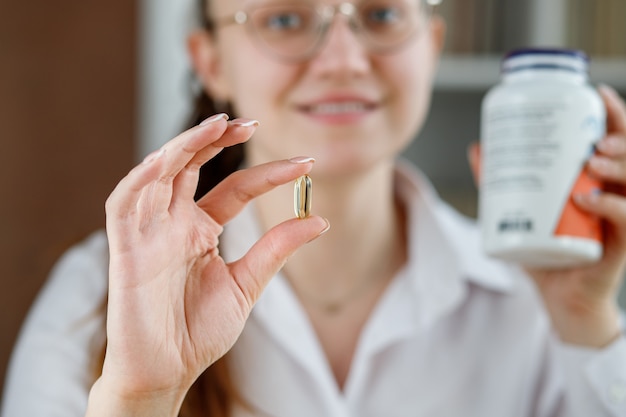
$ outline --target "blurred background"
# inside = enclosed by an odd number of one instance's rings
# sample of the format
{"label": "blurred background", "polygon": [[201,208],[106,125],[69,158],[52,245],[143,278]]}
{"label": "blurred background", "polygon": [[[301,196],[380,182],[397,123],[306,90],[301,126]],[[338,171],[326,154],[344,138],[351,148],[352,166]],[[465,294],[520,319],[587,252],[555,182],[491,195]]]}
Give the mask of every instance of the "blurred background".
{"label": "blurred background", "polygon": [[[4,375],[12,346],[29,307],[60,253],[95,229],[104,227],[104,201],[117,182],[137,161],[181,130],[188,108],[190,81],[184,37],[194,21],[191,9],[194,0],[165,0],[55,1],[32,0],[24,2],[0,1],[0,193],[0,276],[3,280],[0,304],[4,306],[0,322],[0,376]],[[438,9],[448,20],[449,34],[434,93],[432,109],[423,133],[405,153],[431,177],[441,195],[465,214],[476,216],[476,193],[466,160],[466,146],[479,138],[479,105],[487,89],[498,82],[500,57],[508,50],[524,46],[564,46],[584,49],[592,57],[591,82],[605,82],[626,93],[626,0],[444,0]],[[624,291],[621,302],[626,307]]]}
{"label": "blurred background", "polygon": [[62,0],[56,1],[31,0],[27,1],[0,1],[0,202],[0,276],[2,280],[0,330],[0,374],[3,382],[9,354],[28,308],[56,259],[69,246],[104,224],[104,200],[131,165],[137,150],[139,96],[138,51],[139,3],[126,0]]}

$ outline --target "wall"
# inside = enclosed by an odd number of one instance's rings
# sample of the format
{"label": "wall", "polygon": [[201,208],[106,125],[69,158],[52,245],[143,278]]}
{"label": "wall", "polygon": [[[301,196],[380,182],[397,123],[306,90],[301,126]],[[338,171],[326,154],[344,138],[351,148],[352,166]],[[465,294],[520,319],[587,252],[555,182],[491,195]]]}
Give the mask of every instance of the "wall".
{"label": "wall", "polygon": [[129,169],[133,160],[136,125],[136,2],[126,0],[94,1],[57,0],[0,1],[0,141],[2,148],[0,155],[0,273],[3,283],[0,299],[3,311],[0,321],[0,375],[4,375],[7,361],[19,328],[28,308],[57,257],[71,244],[104,224],[104,201],[117,182]]}
{"label": "wall", "polygon": [[185,36],[194,27],[192,15],[195,0],[142,0],[141,7],[140,54],[139,58],[141,63],[140,94],[139,98],[141,111],[139,129],[138,157],[143,156],[156,149],[180,131],[189,110],[191,78],[185,45]]}

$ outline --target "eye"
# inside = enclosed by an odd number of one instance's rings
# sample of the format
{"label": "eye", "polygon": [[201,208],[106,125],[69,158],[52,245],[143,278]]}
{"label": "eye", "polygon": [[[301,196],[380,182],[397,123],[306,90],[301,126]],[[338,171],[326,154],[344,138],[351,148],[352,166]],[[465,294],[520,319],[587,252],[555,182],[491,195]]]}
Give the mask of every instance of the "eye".
{"label": "eye", "polygon": [[281,14],[270,15],[267,19],[266,26],[270,29],[280,30],[287,29],[296,29],[302,26],[302,18],[296,13],[285,13]]}
{"label": "eye", "polygon": [[277,5],[272,5],[259,7],[252,12],[252,22],[254,27],[258,33],[263,33],[263,36],[281,36],[285,34],[297,34],[307,32],[315,23],[315,9],[306,4],[297,4]]}
{"label": "eye", "polygon": [[406,11],[400,2],[387,2],[383,1],[377,2],[376,1],[367,4],[361,11],[361,17],[363,24],[371,30],[376,29],[380,29],[392,27],[401,23],[405,20]]}
{"label": "eye", "polygon": [[370,21],[377,22],[392,22],[398,20],[399,15],[398,10],[390,8],[378,8],[370,11],[368,17]]}

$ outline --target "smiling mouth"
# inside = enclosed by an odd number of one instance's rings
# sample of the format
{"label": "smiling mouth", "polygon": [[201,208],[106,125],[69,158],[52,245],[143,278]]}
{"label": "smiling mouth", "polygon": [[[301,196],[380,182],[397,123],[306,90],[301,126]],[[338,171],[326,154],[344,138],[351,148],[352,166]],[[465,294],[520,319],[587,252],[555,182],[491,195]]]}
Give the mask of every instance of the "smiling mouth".
{"label": "smiling mouth", "polygon": [[353,102],[348,101],[344,102],[332,102],[315,104],[302,107],[302,110],[312,115],[336,115],[362,113],[373,110],[375,105],[362,102]]}

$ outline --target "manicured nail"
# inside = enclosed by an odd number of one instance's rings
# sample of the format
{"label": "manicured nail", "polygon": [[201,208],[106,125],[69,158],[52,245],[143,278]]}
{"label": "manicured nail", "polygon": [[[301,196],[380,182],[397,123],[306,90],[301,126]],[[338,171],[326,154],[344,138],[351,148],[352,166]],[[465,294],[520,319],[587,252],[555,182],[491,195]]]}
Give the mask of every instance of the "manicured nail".
{"label": "manicured nail", "polygon": [[598,150],[605,153],[610,151],[610,143],[608,143],[604,140],[599,140],[594,146],[595,150]]}
{"label": "manicured nail", "polygon": [[220,113],[209,117],[200,123],[199,126],[203,126],[216,122],[220,120],[228,120],[228,115],[225,113]]}
{"label": "manicured nail", "polygon": [[617,136],[611,135],[613,136],[608,136],[598,142],[596,146],[598,150],[606,154],[614,154],[624,152],[626,148],[623,138]]}
{"label": "manicured nail", "polygon": [[238,118],[229,122],[232,126],[243,127],[248,127],[255,126],[255,127],[259,126],[259,122],[257,120],[244,118]]}
{"label": "manicured nail", "polygon": [[595,204],[598,200],[602,192],[602,190],[598,188],[594,188],[588,193],[583,193],[575,194],[573,197],[576,202],[584,205],[587,204]]}
{"label": "manicured nail", "polygon": [[165,152],[165,148],[161,148],[161,149],[154,151],[146,156],[142,162],[143,164],[147,164],[161,157],[162,157]]}
{"label": "manicured nail", "polygon": [[290,159],[289,158],[289,162],[299,164],[304,164],[308,163],[315,162],[315,159],[311,157],[300,156],[298,157],[294,157]]}
{"label": "manicured nail", "polygon": [[576,203],[583,206],[587,203],[587,199],[585,195],[583,194],[575,194],[574,196],[573,194],[573,198]]}
{"label": "manicured nail", "polygon": [[326,222],[326,226],[323,230],[319,232],[319,234],[309,241],[306,243],[309,243],[315,240],[324,234],[330,229],[330,224],[329,222],[325,217],[324,220]]}
{"label": "manicured nail", "polygon": [[589,163],[592,168],[597,171],[603,174],[610,174],[611,168],[612,170],[612,165],[609,159],[595,155],[589,159]]}

